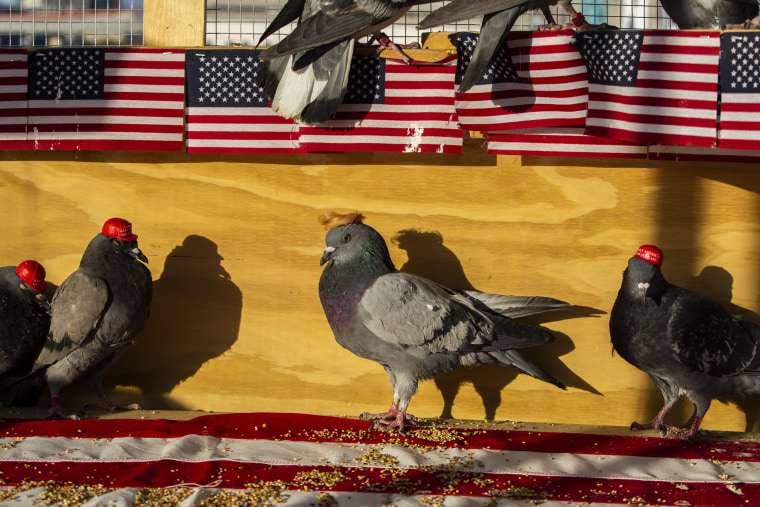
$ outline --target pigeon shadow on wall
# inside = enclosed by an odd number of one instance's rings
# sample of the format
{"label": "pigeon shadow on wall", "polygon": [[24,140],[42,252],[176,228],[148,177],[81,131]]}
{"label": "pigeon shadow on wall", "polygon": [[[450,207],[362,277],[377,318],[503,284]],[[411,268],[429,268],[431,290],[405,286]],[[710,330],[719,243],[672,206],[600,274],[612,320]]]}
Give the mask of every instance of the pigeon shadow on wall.
{"label": "pigeon shadow on wall", "polygon": [[[400,231],[392,238],[392,242],[407,252],[408,260],[399,270],[422,276],[455,290],[477,290],[467,278],[460,261],[454,253],[443,244],[443,236],[438,232],[426,232],[411,229]],[[483,401],[486,420],[493,420],[500,404],[502,390],[518,376],[518,372],[510,368],[494,364],[471,368],[460,368],[450,373],[439,376],[434,381],[442,395],[444,404],[441,415],[444,419],[453,418],[452,411],[456,397],[462,385],[471,384]],[[573,350],[575,346],[567,335],[552,331],[556,339],[553,344],[533,348],[538,350],[520,349],[526,357],[566,385],[582,389],[595,394],[601,394],[568,368],[559,358]],[[520,322],[534,324],[567,318],[569,309],[550,312],[519,319]],[[572,309],[572,318],[601,312],[599,311],[580,307]],[[508,288],[501,293],[509,293]]]}
{"label": "pigeon shadow on wall", "polygon": [[106,375],[105,382],[110,385],[135,386],[142,391],[141,405],[146,409],[162,409],[177,410],[202,408],[184,406],[169,396],[173,389],[196,373],[204,363],[221,355],[231,347],[238,338],[242,308],[242,293],[222,265],[223,257],[218,253],[216,243],[200,235],[190,235],[167,256],[161,277],[154,281],[151,313],[148,323],[133,345],[124,352]]}

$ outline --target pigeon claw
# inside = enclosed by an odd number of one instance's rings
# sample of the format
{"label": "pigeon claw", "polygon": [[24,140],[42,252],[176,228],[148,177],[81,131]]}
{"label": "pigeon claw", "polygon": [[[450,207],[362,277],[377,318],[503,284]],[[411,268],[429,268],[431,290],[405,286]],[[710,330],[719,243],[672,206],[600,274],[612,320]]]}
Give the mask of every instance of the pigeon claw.
{"label": "pigeon claw", "polygon": [[365,412],[360,415],[360,418],[364,420],[375,421],[370,430],[383,430],[398,429],[399,434],[406,435],[405,424],[416,425],[416,419],[413,415],[409,414],[402,410],[392,409],[384,413],[373,414]]}

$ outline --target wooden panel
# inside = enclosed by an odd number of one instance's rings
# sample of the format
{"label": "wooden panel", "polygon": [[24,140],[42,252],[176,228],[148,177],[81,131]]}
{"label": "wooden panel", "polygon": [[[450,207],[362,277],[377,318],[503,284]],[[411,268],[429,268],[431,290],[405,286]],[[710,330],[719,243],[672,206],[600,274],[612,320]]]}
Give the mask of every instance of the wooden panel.
{"label": "wooden panel", "polygon": [[144,11],[144,46],[155,47],[197,47],[205,44],[205,12],[206,4],[205,0],[156,0],[145,2]]}
{"label": "wooden panel", "polygon": [[[316,219],[323,210],[358,208],[385,237],[396,265],[455,287],[474,287],[482,291],[553,296],[571,302],[575,308],[538,319],[557,334],[556,344],[528,352],[530,357],[571,387],[566,392],[498,366],[459,371],[432,382],[423,382],[410,407],[417,416],[451,415],[461,418],[623,425],[653,416],[661,398],[647,377],[611,353],[607,321],[627,260],[641,243],[657,243],[665,250],[665,274],[672,282],[715,295],[755,320],[759,311],[757,255],[760,233],[757,223],[760,176],[753,166],[494,156],[486,155],[482,140],[469,140],[462,155],[384,154],[248,156],[142,153],[0,152],[0,209],[3,217],[0,265],[11,265],[32,257],[46,265],[51,283],[59,284],[77,265],[86,244],[108,218],[119,215],[132,221],[155,281],[155,300],[150,323],[137,342],[114,366],[106,382],[116,401],[138,401],[149,409],[196,409],[218,411],[286,411],[341,415],[386,409],[392,394],[382,367],[353,356],[335,343],[316,295],[324,233]],[[757,410],[746,413],[732,404],[714,403],[703,426],[737,431],[757,426]],[[85,382],[63,392],[64,405],[80,406],[94,398]],[[692,413],[691,403],[682,403],[674,422],[684,422]]]}

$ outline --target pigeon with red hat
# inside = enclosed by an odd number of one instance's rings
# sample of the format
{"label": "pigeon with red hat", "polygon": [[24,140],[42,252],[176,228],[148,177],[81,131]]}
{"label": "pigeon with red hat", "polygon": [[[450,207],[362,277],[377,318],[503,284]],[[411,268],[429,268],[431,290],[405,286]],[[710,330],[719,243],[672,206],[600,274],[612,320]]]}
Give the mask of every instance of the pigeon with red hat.
{"label": "pigeon with red hat", "polygon": [[45,369],[45,376],[51,397],[50,417],[78,418],[77,415],[63,412],[60,402],[60,390],[81,376],[86,376],[100,399],[100,406],[107,409],[140,409],[136,404],[121,406],[110,401],[103,391],[101,383],[105,371],[119,353],[132,342],[144,327],[149,316],[152,296],[152,279],[149,269],[142,263],[149,261],[139,248],[131,223],[121,218],[112,218],[105,222],[100,233],[93,238],[85,250],[78,269],[61,284],[51,302],[51,323],[47,339],[34,365],[35,370]]}
{"label": "pigeon with red hat", "polygon": [[[760,394],[760,327],[747,321],[736,318],[714,301],[667,282],[661,271],[663,252],[655,245],[643,245],[629,261],[623,276],[623,282],[611,312],[609,325],[612,344],[616,352],[629,363],[647,373],[662,392],[665,405],[650,422],[645,424],[632,423],[632,429],[649,428],[664,430],[671,436],[693,438],[697,436],[699,427],[713,399],[750,396]],[[667,424],[663,421],[670,410],[683,394],[696,405],[696,415],[691,428],[684,430]]]}
{"label": "pigeon with red hat", "polygon": [[35,260],[26,260],[15,266],[0,267],[0,383],[6,385],[25,376],[30,370],[35,358],[43,346],[50,325],[49,306],[45,294],[47,287],[45,268]]}

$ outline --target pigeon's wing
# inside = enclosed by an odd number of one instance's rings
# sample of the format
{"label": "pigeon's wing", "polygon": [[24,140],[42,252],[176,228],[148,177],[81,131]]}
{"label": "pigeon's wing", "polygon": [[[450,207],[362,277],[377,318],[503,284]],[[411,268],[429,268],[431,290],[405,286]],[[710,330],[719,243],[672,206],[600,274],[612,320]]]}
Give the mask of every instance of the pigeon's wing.
{"label": "pigeon's wing", "polygon": [[380,339],[397,347],[410,351],[418,347],[425,353],[449,353],[460,354],[510,349],[548,343],[546,330],[536,327],[522,326],[510,320],[490,312],[479,311],[470,299],[463,295],[449,290],[434,282],[409,273],[396,272],[379,277],[371,287],[366,290],[360,301],[362,323]]}
{"label": "pigeon's wing", "polygon": [[299,18],[304,11],[306,0],[289,0],[283,7],[261,36],[257,44],[257,47],[267,38],[278,30],[295,21]]}
{"label": "pigeon's wing", "polygon": [[461,21],[477,17],[483,15],[508,9],[520,6],[524,6],[525,10],[541,7],[539,5],[532,7],[536,0],[453,0],[453,1],[436,10],[423,19],[418,25],[418,29],[426,29],[442,25]]}
{"label": "pigeon's wing", "polygon": [[718,304],[704,297],[683,290],[673,303],[667,325],[668,336],[671,341],[674,355],[685,366],[693,371],[704,373],[717,377],[745,373],[760,373],[760,328],[752,323],[735,318]]}
{"label": "pigeon's wing", "polygon": [[708,9],[703,3],[691,0],[660,0],[660,4],[674,23],[681,29],[716,28],[718,21],[715,8]]}
{"label": "pigeon's wing", "polygon": [[479,37],[467,68],[460,83],[458,91],[464,93],[474,86],[477,82],[486,72],[500,46],[504,41],[505,36],[511,29],[518,17],[529,10],[526,3],[494,14],[489,14],[484,17]]}
{"label": "pigeon's wing", "polygon": [[472,301],[476,308],[483,310],[489,310],[510,318],[517,318],[541,313],[549,311],[560,310],[570,305],[567,302],[552,298],[539,296],[519,296],[494,294],[486,293],[474,290],[459,291]]}
{"label": "pigeon's wing", "polygon": [[723,29],[729,24],[741,24],[748,20],[755,18],[758,14],[760,7],[757,0],[718,0],[717,5],[719,24],[719,28]]}
{"label": "pigeon's wing", "polygon": [[262,51],[261,59],[269,59],[285,56],[298,52],[303,51],[344,39],[352,37],[366,28],[373,25],[377,20],[370,14],[359,9],[348,13],[337,15],[328,15],[323,12],[319,12],[298,24],[288,36],[277,44]]}
{"label": "pigeon's wing", "polygon": [[83,344],[96,328],[109,300],[109,290],[106,282],[102,279],[88,274],[82,271],[76,271],[65,280],[58,289],[51,304],[51,324],[47,339],[37,359],[35,367],[39,367],[51,364],[64,357],[72,350]]}

